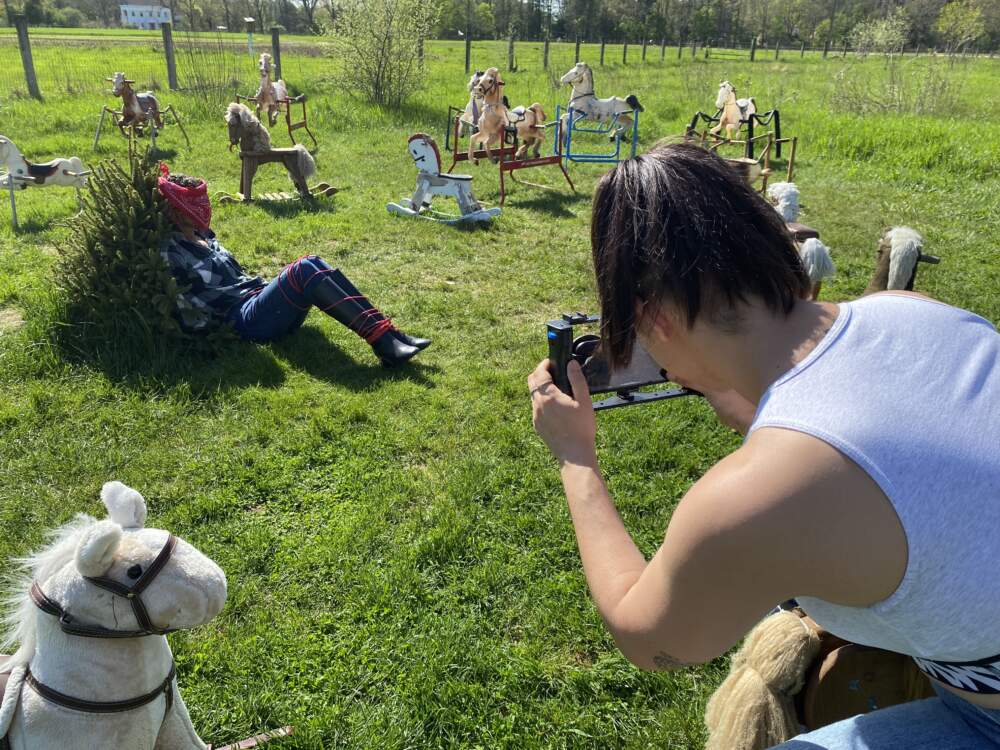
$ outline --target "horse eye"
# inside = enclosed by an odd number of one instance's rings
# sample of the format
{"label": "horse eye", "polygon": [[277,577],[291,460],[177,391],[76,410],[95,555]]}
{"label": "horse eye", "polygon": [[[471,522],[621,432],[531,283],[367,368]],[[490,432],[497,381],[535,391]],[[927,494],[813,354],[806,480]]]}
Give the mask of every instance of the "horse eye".
{"label": "horse eye", "polygon": [[137,579],[141,576],[143,571],[140,565],[136,564],[129,568],[126,572],[127,576],[133,580]]}

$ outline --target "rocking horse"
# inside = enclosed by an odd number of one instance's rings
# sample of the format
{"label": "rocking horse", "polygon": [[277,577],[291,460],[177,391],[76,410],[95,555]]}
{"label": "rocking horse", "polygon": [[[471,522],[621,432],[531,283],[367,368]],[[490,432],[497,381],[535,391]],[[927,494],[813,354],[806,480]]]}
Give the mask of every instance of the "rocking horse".
{"label": "rocking horse", "polygon": [[[104,484],[101,496],[110,518],[101,521],[83,514],[54,532],[52,544],[26,559],[7,614],[8,630],[0,642],[19,645],[12,657],[0,657],[0,747],[12,750],[61,750],[65,748],[127,748],[131,750],[212,750],[198,736],[177,685],[177,673],[166,633],[207,624],[221,612],[228,594],[225,574],[212,560],[186,542],[163,530],[144,527],[148,511],[142,495],[117,481]],[[270,739],[291,734],[290,726],[219,750],[254,747]]]}
{"label": "rocking horse", "polygon": [[[316,172],[314,159],[305,147],[299,144],[291,148],[272,148],[268,131],[247,106],[240,103],[233,103],[228,106],[225,117],[228,129],[231,150],[238,145],[241,162],[241,176],[240,193],[235,196],[223,195],[223,202],[234,201],[251,202],[253,180],[260,165],[267,163],[281,163],[285,168],[297,191],[299,198],[308,199],[316,195],[332,195],[338,190],[323,182],[310,189],[305,180]],[[295,196],[285,193],[263,195],[266,200],[277,201],[292,200]]]}
{"label": "rocking horse", "polygon": [[[296,145],[294,130],[304,129],[312,140],[314,149],[318,147],[318,143],[308,127],[305,94],[290,98],[284,80],[271,81],[272,59],[270,54],[262,53],[259,60],[260,83],[255,95],[251,97],[237,95],[236,99],[237,103],[248,102],[254,103],[257,117],[261,118],[262,112],[266,112],[269,126],[274,127],[280,114],[284,113],[288,132],[292,145]],[[301,120],[292,123],[292,104],[299,104],[301,108]]]}
{"label": "rocking horse", "polygon": [[22,190],[28,187],[42,187],[50,185],[70,186],[76,189],[78,200],[80,200],[80,189],[86,185],[86,179],[89,172],[78,157],[59,158],[43,163],[33,163],[25,159],[13,142],[4,136],[0,136],[0,163],[5,166],[6,172],[0,174],[0,188],[9,189],[13,228],[18,228],[15,198],[15,190]]}
{"label": "rocking horse", "polygon": [[[713,116],[700,111],[693,116],[685,132],[685,138],[689,140],[699,135],[702,142],[711,140],[714,148],[727,144],[744,145],[744,158],[753,159],[756,141],[771,138],[770,143],[774,144],[775,158],[781,158],[781,146],[791,140],[781,136],[780,113],[776,108],[759,115],[753,98],[737,99],[735,88],[729,81],[722,81],[720,85],[715,104],[717,111]],[[773,129],[762,134],[755,134],[755,126],[768,127],[773,123]],[[708,130],[699,134],[696,129],[700,122],[713,126]],[[745,140],[738,139],[740,129],[745,125],[747,130]],[[726,134],[724,139],[720,134],[724,129]]]}
{"label": "rocking horse", "polygon": [[93,148],[97,148],[106,116],[110,114],[114,123],[125,138],[131,134],[137,137],[149,132],[152,146],[155,150],[158,131],[164,127],[162,112],[166,112],[171,115],[183,134],[189,149],[190,141],[179,117],[171,104],[162,110],[154,94],[150,91],[137,93],[132,89],[133,80],[126,79],[124,72],[116,72],[113,77],[105,79],[114,85],[111,92],[114,96],[122,98],[123,103],[120,111],[103,106],[94,141]]}
{"label": "rocking horse", "polygon": [[[408,150],[418,170],[416,189],[411,198],[402,200],[401,204],[389,203],[386,209],[391,213],[408,216],[413,216],[450,224],[467,222],[490,221],[501,213],[501,208],[484,209],[472,194],[471,187],[472,176],[442,173],[440,155],[435,141],[426,134],[418,133],[411,136],[408,141]],[[457,200],[462,215],[456,216],[432,211],[431,202],[433,195],[453,197]]]}
{"label": "rocking horse", "polygon": [[[631,141],[631,158],[636,155],[638,135],[638,114],[644,110],[636,96],[601,98],[596,97],[592,70],[585,62],[577,62],[560,80],[560,84],[572,86],[572,95],[564,111],[557,106],[558,139],[563,155],[568,161],[607,163],[614,163],[620,160],[621,140],[626,139]],[[607,135],[609,140],[615,144],[614,152],[607,154],[572,152],[574,133],[585,133]],[[598,122],[598,127],[588,128],[580,124],[588,121]]]}

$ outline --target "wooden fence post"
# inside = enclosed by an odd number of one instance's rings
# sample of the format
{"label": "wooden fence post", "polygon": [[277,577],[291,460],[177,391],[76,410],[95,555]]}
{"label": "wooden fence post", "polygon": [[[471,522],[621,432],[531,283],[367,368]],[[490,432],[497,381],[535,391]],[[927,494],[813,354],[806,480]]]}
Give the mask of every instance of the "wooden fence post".
{"label": "wooden fence post", "polygon": [[752,63],[755,59],[756,50],[757,46],[757,41],[756,37],[751,37],[750,54],[750,60]]}
{"label": "wooden fence post", "polygon": [[678,42],[678,46],[677,59],[679,60],[681,59],[684,46],[684,42],[685,41],[681,40]]}
{"label": "wooden fence post", "polygon": [[176,67],[175,51],[172,36],[172,24],[164,21],[161,25],[161,31],[163,40],[167,71],[168,85],[171,90],[175,90],[179,89]]}
{"label": "wooden fence post", "polygon": [[824,44],[823,55],[822,54],[823,59],[826,59],[829,51],[830,44],[829,39],[827,39]]}
{"label": "wooden fence post", "polygon": [[625,41],[623,47],[622,64],[627,66],[627,61],[628,43],[629,42]]}
{"label": "wooden fence post", "polygon": [[275,25],[271,27],[271,39],[272,55],[275,70],[274,74],[276,81],[282,78],[281,72],[280,37],[280,26]]}
{"label": "wooden fence post", "polygon": [[[580,61],[580,50],[581,40],[578,34],[575,39],[575,64]],[[601,65],[603,65],[604,43],[602,40],[601,55]]]}
{"label": "wooden fence post", "polygon": [[697,42],[693,41],[691,44],[691,60],[695,59],[696,52],[697,48]]}
{"label": "wooden fence post", "polygon": [[804,40],[801,44],[800,54],[800,58],[804,58],[804,56],[806,45],[805,41]]}
{"label": "wooden fence post", "polygon": [[842,57],[846,57],[846,56],[848,49],[848,42],[849,41],[845,40],[842,53]]}
{"label": "wooden fence post", "polygon": [[780,42],[776,42],[775,47],[775,61],[779,60],[780,50]]}
{"label": "wooden fence post", "polygon": [[509,38],[508,47],[508,71],[516,71],[515,62],[515,38],[513,32],[512,32]]}
{"label": "wooden fence post", "polygon": [[471,69],[471,44],[472,40],[471,29],[471,24],[467,27],[465,39],[465,74],[468,75]]}
{"label": "wooden fence post", "polygon": [[544,41],[543,52],[543,68],[547,70],[549,66],[549,53],[550,39],[547,33]]}
{"label": "wooden fence post", "polygon": [[711,46],[709,42],[703,42],[704,55],[704,59],[709,59]]}
{"label": "wooden fence post", "polygon": [[417,46],[418,64],[422,67],[424,64],[424,39],[423,35],[418,37]]}
{"label": "wooden fence post", "polygon": [[661,40],[661,61],[662,63],[665,59],[666,39],[664,38],[662,39]]}
{"label": "wooden fence post", "polygon": [[28,33],[28,24],[26,15],[19,13],[14,15],[13,20],[16,28],[21,57],[29,93],[34,98],[41,100],[42,98],[38,85],[32,58]]}
{"label": "wooden fence post", "polygon": [[648,41],[644,34],[642,45],[641,60],[644,64],[646,62],[647,46]]}

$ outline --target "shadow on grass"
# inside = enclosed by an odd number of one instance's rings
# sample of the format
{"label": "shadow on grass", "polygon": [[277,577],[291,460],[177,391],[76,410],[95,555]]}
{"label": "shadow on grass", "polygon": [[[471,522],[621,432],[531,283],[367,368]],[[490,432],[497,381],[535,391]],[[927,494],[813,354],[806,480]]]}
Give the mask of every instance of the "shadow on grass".
{"label": "shadow on grass", "polygon": [[253,203],[269,214],[276,218],[286,218],[293,217],[303,214],[311,214],[334,213],[337,209],[333,200],[335,196],[313,197],[307,200],[299,198],[283,201],[270,201],[258,198],[254,199]]}
{"label": "shadow on grass", "polygon": [[[519,209],[531,209],[545,212],[555,217],[570,218],[575,215],[568,207],[585,201],[590,202],[589,196],[579,192],[570,192],[568,185],[558,186],[542,189],[523,184],[519,186],[521,191],[512,203]],[[528,190],[533,191],[530,197],[525,197]]]}
{"label": "shadow on grass", "polygon": [[308,325],[300,328],[294,333],[271,344],[273,350],[288,361],[293,367],[308,373],[316,379],[338,384],[353,390],[365,390],[380,382],[408,380],[429,388],[436,387],[432,376],[440,372],[440,367],[419,363],[419,355],[404,365],[393,368],[386,368],[379,363],[373,353],[366,352],[363,359],[356,360],[346,354],[319,329]]}

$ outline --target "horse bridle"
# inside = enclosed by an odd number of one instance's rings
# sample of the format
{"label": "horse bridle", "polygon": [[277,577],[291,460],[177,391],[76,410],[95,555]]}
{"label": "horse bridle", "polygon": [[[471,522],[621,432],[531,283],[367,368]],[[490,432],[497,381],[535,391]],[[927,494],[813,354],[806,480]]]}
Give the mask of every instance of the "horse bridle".
{"label": "horse bridle", "polygon": [[483,99],[489,93],[499,87],[505,86],[505,82],[498,76],[494,77],[493,81],[488,89],[483,89],[482,93]]}
{"label": "horse bridle", "polygon": [[[60,628],[65,634],[83,637],[107,639],[137,638],[152,635],[164,635],[176,629],[159,628],[154,625],[142,600],[141,595],[168,563],[176,548],[178,540],[173,534],[169,534],[167,540],[154,560],[130,586],[106,577],[83,576],[85,580],[100,588],[129,601],[140,628],[132,631],[108,629],[102,626],[79,623],[57,602],[46,595],[37,582],[33,582],[30,592],[31,600],[41,611],[58,618]],[[40,696],[52,703],[70,709],[87,713],[115,713],[128,711],[144,706],[162,696],[166,699],[166,713],[171,710],[173,703],[172,685],[177,673],[172,660],[168,675],[154,690],[135,698],[118,701],[92,701],[73,697],[52,689],[39,681],[27,669],[25,680]]]}

